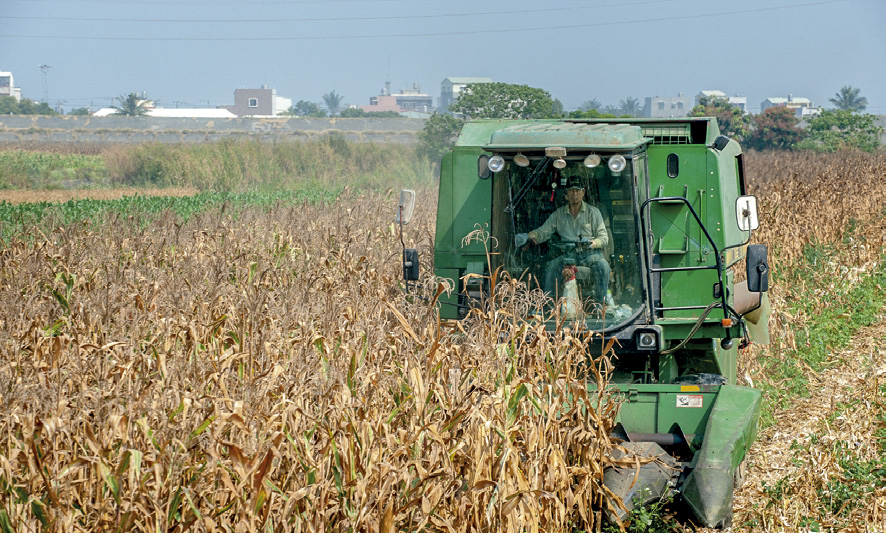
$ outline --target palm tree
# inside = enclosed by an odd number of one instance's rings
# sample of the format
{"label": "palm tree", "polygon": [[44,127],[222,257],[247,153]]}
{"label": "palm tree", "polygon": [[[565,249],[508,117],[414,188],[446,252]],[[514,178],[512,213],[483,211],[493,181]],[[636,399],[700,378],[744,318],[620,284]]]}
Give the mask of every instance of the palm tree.
{"label": "palm tree", "polygon": [[137,116],[144,116],[148,114],[147,100],[143,100],[135,93],[131,93],[127,96],[123,96],[117,97],[122,104],[119,106],[111,106],[115,111],[114,115]]}
{"label": "palm tree", "polygon": [[861,112],[865,110],[868,103],[866,97],[859,97],[860,89],[858,88],[854,88],[851,86],[843,86],[838,93],[835,94],[835,97],[830,99],[830,102],[834,104],[838,109],[851,111],[854,112]]}
{"label": "palm tree", "polygon": [[629,96],[625,99],[620,101],[619,106],[621,113],[627,115],[634,117],[638,116],[640,113],[640,103],[638,99]]}
{"label": "palm tree", "polygon": [[603,107],[601,102],[595,98],[584,101],[579,107],[579,110],[584,111],[595,110],[599,110]]}
{"label": "palm tree", "polygon": [[324,102],[326,106],[329,111],[330,115],[336,115],[342,107],[343,96],[339,95],[333,90],[328,93],[322,96]]}

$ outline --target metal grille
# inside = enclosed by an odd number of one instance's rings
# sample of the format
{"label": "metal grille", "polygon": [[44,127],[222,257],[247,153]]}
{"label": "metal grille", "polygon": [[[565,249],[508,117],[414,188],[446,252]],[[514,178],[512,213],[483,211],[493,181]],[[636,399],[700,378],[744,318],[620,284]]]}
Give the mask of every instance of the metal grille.
{"label": "metal grille", "polygon": [[653,144],[661,145],[680,144],[690,144],[690,124],[657,124],[653,125],[642,125],[643,136],[649,138],[653,138]]}

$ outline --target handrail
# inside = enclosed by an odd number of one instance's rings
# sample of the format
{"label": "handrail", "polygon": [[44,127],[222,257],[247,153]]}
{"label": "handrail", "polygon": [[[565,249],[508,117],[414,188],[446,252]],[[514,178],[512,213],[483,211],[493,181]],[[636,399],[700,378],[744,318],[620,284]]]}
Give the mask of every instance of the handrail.
{"label": "handrail", "polygon": [[[641,206],[640,211],[643,242],[646,252],[645,257],[647,276],[647,284],[650,289],[649,295],[651,312],[651,318],[653,325],[659,311],[685,310],[685,307],[659,307],[655,305],[655,295],[651,290],[653,286],[653,273],[716,269],[720,288],[720,297],[725,318],[729,318],[726,297],[726,289],[723,282],[722,263],[719,250],[705,226],[689,201],[685,197],[671,196],[669,197],[656,197],[647,199]],[[649,205],[654,202],[668,202],[672,203],[681,202],[685,204],[701,228],[704,234],[714,251],[715,265],[657,268],[652,265],[652,251],[649,245],[649,235],[652,231],[651,221],[647,221],[646,213]],[[730,339],[730,329],[726,328],[726,339]]]}

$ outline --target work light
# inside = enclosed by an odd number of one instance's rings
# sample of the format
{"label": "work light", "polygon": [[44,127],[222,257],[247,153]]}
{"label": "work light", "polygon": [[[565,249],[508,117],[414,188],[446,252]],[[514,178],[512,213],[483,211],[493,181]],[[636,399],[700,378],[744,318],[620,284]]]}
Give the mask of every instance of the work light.
{"label": "work light", "polygon": [[505,164],[505,160],[500,155],[495,155],[489,159],[488,163],[488,167],[492,172],[497,173],[504,169]]}
{"label": "work light", "polygon": [[528,157],[521,153],[518,153],[514,156],[513,160],[515,164],[521,167],[526,167],[531,163]]}
{"label": "work light", "polygon": [[608,165],[610,169],[613,173],[619,173],[625,169],[626,165],[626,159],[621,154],[616,154],[609,159]]}
{"label": "work light", "polygon": [[588,168],[595,168],[601,163],[601,159],[600,155],[596,154],[589,154],[584,160],[584,165]]}

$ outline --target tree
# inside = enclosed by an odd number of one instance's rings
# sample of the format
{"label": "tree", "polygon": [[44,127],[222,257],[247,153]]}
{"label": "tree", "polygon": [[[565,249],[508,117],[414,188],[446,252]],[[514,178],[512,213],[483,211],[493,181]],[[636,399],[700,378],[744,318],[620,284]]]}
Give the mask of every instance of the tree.
{"label": "tree", "polygon": [[290,107],[284,114],[291,116],[301,116],[317,118],[321,118],[326,116],[326,112],[322,109],[319,104],[303,100],[299,100],[296,104]]}
{"label": "tree", "polygon": [[619,104],[619,110],[621,114],[625,115],[629,115],[633,117],[638,117],[641,113],[641,109],[639,100],[635,98],[628,96],[625,100],[621,100]]}
{"label": "tree", "polygon": [[607,113],[602,113],[594,109],[590,109],[585,111],[578,110],[570,112],[567,116],[568,118],[577,119],[617,118],[615,114]]}
{"label": "tree", "polygon": [[464,124],[464,120],[452,115],[434,113],[425,123],[423,128],[418,134],[419,143],[417,149],[418,155],[438,164],[443,155],[453,146]]}
{"label": "tree", "polygon": [[461,91],[457,100],[450,107],[451,112],[474,118],[548,118],[554,115],[554,102],[548,92],[541,89],[520,85],[497,82],[485,83],[469,84]]}
{"label": "tree", "polygon": [[793,109],[782,106],[773,106],[768,108],[754,118],[754,128],[743,144],[746,147],[758,150],[789,150],[805,138],[806,132],[798,127],[799,121]]}
{"label": "tree", "polygon": [[0,114],[5,115],[57,115],[47,103],[37,103],[29,99],[24,99],[17,101],[13,96],[0,96]]}
{"label": "tree", "polygon": [[333,90],[328,93],[322,96],[323,101],[329,112],[329,114],[333,116],[337,114],[342,107],[343,103],[343,96],[338,94]]}
{"label": "tree", "polygon": [[714,117],[716,118],[722,134],[741,142],[749,135],[752,119],[747,115],[738,107],[730,103],[727,98],[717,97],[702,97],[697,105],[690,111],[689,116],[696,117]]}
{"label": "tree", "polygon": [[148,110],[146,106],[147,102],[148,101],[140,99],[136,93],[130,93],[129,95],[117,97],[121,104],[120,106],[112,106],[115,115],[136,116],[144,116],[148,114]]}
{"label": "tree", "polygon": [[599,110],[604,106],[601,102],[595,98],[585,101],[579,106],[578,110],[585,112],[593,110]]}
{"label": "tree", "polygon": [[844,86],[836,93],[834,98],[829,99],[838,109],[855,112],[861,112],[865,110],[868,102],[866,98],[859,96],[860,89],[849,86]]}
{"label": "tree", "polygon": [[77,116],[82,116],[89,115],[90,113],[87,107],[80,107],[80,108],[76,108],[69,111],[68,115]]}
{"label": "tree", "polygon": [[830,152],[845,148],[855,148],[870,152],[874,151],[880,144],[880,136],[884,129],[876,125],[876,116],[868,114],[858,114],[848,110],[823,110],[819,115],[809,119],[807,127],[808,136],[806,140],[798,144],[798,148],[826,152]]}

